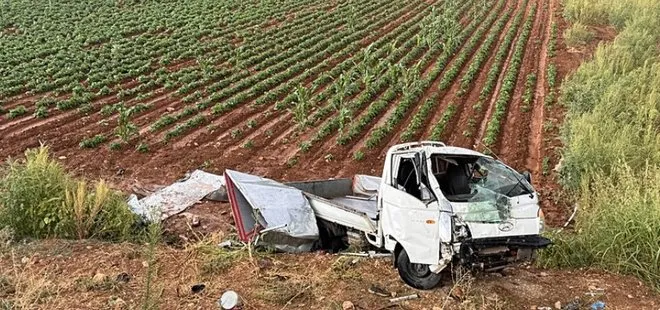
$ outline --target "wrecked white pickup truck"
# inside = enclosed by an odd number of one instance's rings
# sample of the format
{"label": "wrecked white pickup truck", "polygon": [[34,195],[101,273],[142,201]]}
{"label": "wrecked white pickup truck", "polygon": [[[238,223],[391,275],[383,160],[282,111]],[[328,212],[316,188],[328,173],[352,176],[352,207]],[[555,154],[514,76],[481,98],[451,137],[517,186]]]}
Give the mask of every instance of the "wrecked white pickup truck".
{"label": "wrecked white pickup truck", "polygon": [[360,241],[393,254],[394,264],[404,282],[417,289],[431,289],[440,282],[444,270],[452,263],[488,270],[495,270],[515,261],[532,259],[536,249],[547,247],[551,241],[539,235],[543,228],[543,216],[538,204],[538,196],[530,184],[529,174],[521,174],[499,161],[478,152],[462,148],[448,146],[439,142],[420,142],[395,145],[387,153],[381,178],[358,175],[351,179],[344,179],[283,183],[230,170],[225,172],[226,187],[240,238],[245,241],[258,239],[287,251],[309,251],[314,245],[336,249],[338,243]]}

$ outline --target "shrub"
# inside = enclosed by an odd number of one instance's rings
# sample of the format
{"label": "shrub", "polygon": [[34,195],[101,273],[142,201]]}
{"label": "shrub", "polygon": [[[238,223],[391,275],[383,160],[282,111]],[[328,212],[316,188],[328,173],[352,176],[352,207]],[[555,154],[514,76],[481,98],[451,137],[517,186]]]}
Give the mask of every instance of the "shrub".
{"label": "shrub", "polygon": [[[561,182],[577,200],[579,207],[573,232],[554,235],[555,245],[543,253],[541,263],[548,266],[577,267],[597,266],[616,272],[634,274],[650,283],[660,291],[660,176],[660,135],[657,128],[660,123],[660,66],[657,43],[660,39],[660,6],[656,1],[566,0],[566,13],[576,13],[572,8],[583,7],[582,15],[573,15],[574,21],[590,22],[589,17],[603,13],[615,27],[625,27],[610,44],[600,44],[591,61],[582,64],[577,71],[561,83],[560,100],[567,110],[565,124],[562,130],[564,148],[560,171]],[[596,2],[598,6],[584,6],[590,2]]]}
{"label": "shrub", "polygon": [[22,105],[19,105],[14,108],[10,110],[9,111],[7,117],[10,119],[12,119],[23,115],[27,113],[27,109]]}
{"label": "shrub", "polygon": [[594,184],[584,181],[582,185],[582,192],[590,194],[580,196],[578,203],[580,209],[575,228],[576,233],[555,234],[552,238],[555,245],[541,252],[541,261],[544,266],[565,267],[573,267],[592,266],[604,268],[616,272],[637,275],[660,290],[660,215],[660,168],[650,168],[643,176],[637,176],[629,167],[621,166],[612,175],[596,174]]}
{"label": "shrub", "polygon": [[97,182],[94,188],[89,188],[85,182],[76,180],[69,176],[61,165],[49,157],[48,148],[42,147],[26,151],[24,161],[9,161],[0,172],[0,228],[10,228],[17,238],[33,237],[37,238],[50,237],[75,238],[97,238],[113,240],[121,240],[131,237],[137,218],[129,209],[121,195],[111,189],[102,181]]}
{"label": "shrub", "polygon": [[566,44],[573,47],[583,45],[588,43],[593,40],[594,34],[583,24],[578,22],[574,24],[564,32],[564,36]]}

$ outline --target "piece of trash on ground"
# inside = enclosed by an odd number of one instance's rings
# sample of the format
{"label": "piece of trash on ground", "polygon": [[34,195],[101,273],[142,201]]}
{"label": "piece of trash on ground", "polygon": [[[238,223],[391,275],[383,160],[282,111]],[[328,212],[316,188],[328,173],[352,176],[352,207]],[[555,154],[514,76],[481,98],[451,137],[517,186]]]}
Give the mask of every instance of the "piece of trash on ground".
{"label": "piece of trash on ground", "polygon": [[196,284],[191,287],[191,292],[196,294],[201,292],[205,289],[206,285],[204,284]]}
{"label": "piece of trash on ground", "polygon": [[174,183],[158,190],[144,198],[140,199],[134,194],[129,197],[128,203],[132,211],[137,214],[142,216],[149,221],[161,221],[171,216],[179,213],[198,202],[211,193],[225,186],[225,176],[208,173],[200,170],[195,170],[183,181]]}
{"label": "piece of trash on ground", "polygon": [[230,248],[232,245],[232,241],[230,240],[225,240],[227,241],[220,242],[218,245],[218,247],[223,248]]}
{"label": "piece of trash on ground", "polygon": [[241,306],[241,300],[239,296],[235,291],[229,290],[222,294],[222,295],[218,303],[222,309],[228,310],[232,309],[236,309],[236,308]]}
{"label": "piece of trash on ground", "polygon": [[412,295],[400,296],[402,297],[391,298],[389,301],[392,303],[394,303],[409,300],[418,299],[420,295],[416,294],[410,294]]}
{"label": "piece of trash on ground", "polygon": [[116,282],[121,282],[125,283],[129,282],[132,278],[133,277],[129,274],[125,272],[122,272],[116,276]]}
{"label": "piece of trash on ground", "polygon": [[384,289],[375,285],[372,285],[368,290],[369,293],[374,294],[378,296],[385,297],[390,297],[391,295],[391,293]]}
{"label": "piece of trash on ground", "polygon": [[390,253],[378,253],[375,251],[369,251],[367,252],[354,252],[340,253],[340,255],[347,256],[356,256],[372,258],[387,258],[392,256],[392,254]]}

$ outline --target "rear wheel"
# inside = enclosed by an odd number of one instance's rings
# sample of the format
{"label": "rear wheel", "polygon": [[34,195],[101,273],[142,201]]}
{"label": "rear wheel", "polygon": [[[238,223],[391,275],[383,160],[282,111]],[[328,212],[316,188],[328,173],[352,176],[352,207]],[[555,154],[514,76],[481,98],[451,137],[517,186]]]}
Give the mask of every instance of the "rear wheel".
{"label": "rear wheel", "polygon": [[429,265],[412,263],[410,261],[407,252],[403,248],[398,255],[397,260],[397,266],[398,272],[403,281],[410,286],[416,288],[416,289],[429,290],[435,287],[442,279],[441,274],[437,274],[430,271]]}

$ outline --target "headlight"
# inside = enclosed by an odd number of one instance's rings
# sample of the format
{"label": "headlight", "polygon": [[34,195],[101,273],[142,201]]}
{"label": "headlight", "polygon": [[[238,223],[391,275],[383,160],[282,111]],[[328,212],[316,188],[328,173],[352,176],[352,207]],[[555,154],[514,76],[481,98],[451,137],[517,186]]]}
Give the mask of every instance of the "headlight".
{"label": "headlight", "polygon": [[544,231],[545,221],[545,217],[543,212],[539,206],[538,212],[537,210],[537,215],[539,222],[539,233],[540,233]]}

